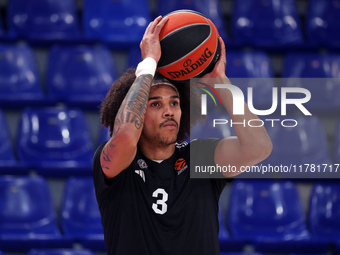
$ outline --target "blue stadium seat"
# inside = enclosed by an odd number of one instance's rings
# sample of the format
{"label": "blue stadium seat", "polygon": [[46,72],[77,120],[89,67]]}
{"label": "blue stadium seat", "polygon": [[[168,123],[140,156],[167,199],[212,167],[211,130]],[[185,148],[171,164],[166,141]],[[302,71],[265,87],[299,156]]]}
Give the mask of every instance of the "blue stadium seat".
{"label": "blue stadium seat", "polygon": [[[286,55],[284,63],[283,78],[290,78],[285,82],[284,86],[305,88],[309,90],[311,94],[311,100],[305,104],[306,108],[316,112],[317,111],[324,113],[338,112],[340,105],[338,98],[340,97],[340,83],[338,78],[340,78],[340,54],[297,53],[290,53]],[[301,97],[299,94],[292,93],[291,98],[296,98]],[[304,79],[297,79],[302,78]]]}
{"label": "blue stadium seat", "polygon": [[269,57],[265,52],[261,51],[227,51],[227,58],[226,75],[230,78],[274,78],[274,73],[273,69],[272,64]]}
{"label": "blue stadium seat", "polygon": [[91,250],[85,249],[33,249],[28,252],[27,255],[95,255]]}
{"label": "blue stadium seat", "polygon": [[233,40],[237,43],[263,47],[280,47],[281,50],[283,46],[294,46],[301,45],[303,41],[301,30],[301,27],[295,1],[293,0],[280,0],[276,1],[268,0],[255,1],[251,0],[235,0],[233,12],[232,23]]}
{"label": "blue stadium seat", "polygon": [[278,181],[270,179],[247,179],[243,180],[239,179],[233,183],[233,185],[230,197],[229,212],[230,233],[234,236],[246,239],[252,242],[256,250],[262,252],[275,252],[280,251],[281,253],[292,252],[323,252],[329,249],[329,246],[311,238],[307,228],[305,216],[299,196],[296,185],[292,182],[284,180]]}
{"label": "blue stadium seat", "polygon": [[[330,155],[328,143],[325,131],[321,121],[317,116],[287,116],[284,118],[271,117],[280,121],[275,121],[272,128],[269,121],[270,126],[266,127],[273,144],[273,149],[271,154],[268,158],[261,162],[262,165],[283,166],[290,168],[278,173],[279,176],[287,178],[329,178],[335,175],[333,173],[329,172],[328,169],[316,169],[315,172],[307,171],[304,164],[313,164],[317,165],[324,164],[332,164],[332,160]],[[289,121],[290,118],[297,122]],[[300,164],[304,167],[299,168]],[[284,121],[283,125],[281,123],[279,122]],[[294,127],[293,127],[296,123],[299,123]],[[292,127],[284,127],[284,126],[292,126]]]}
{"label": "blue stadium seat", "polygon": [[22,113],[18,129],[17,140],[17,145],[18,157],[36,170],[38,174],[45,176],[63,177],[73,175],[92,175],[92,169],[93,146],[87,121],[83,112],[78,109],[40,108],[26,108]]}
{"label": "blue stadium seat", "polygon": [[104,47],[90,46],[55,46],[50,51],[47,72],[47,79],[46,84],[50,94],[57,100],[65,103],[71,107],[91,108],[97,110],[112,84],[116,78],[115,67],[110,51]]}
{"label": "blue stadium seat", "polygon": [[75,0],[65,0],[61,1],[57,0],[45,0],[41,1],[29,0],[9,0],[7,8],[7,22],[10,33],[22,38],[37,42],[68,41],[78,39],[80,36],[78,25],[78,18],[76,12]]}
{"label": "blue stadium seat", "polygon": [[340,5],[339,1],[310,0],[308,3],[308,7],[306,15],[306,29],[308,40],[310,44],[320,46],[320,45],[332,48],[334,47],[339,48],[340,46],[340,29],[339,25],[340,21]]}
{"label": "blue stadium seat", "polygon": [[45,247],[58,248],[70,247],[72,242],[62,236],[57,226],[56,217],[48,185],[45,179],[38,177],[26,177],[0,176],[0,246],[3,251],[23,252],[33,248],[41,248]]}
{"label": "blue stadium seat", "polygon": [[115,1],[107,0],[103,0],[100,4],[95,0],[88,0],[84,2],[83,13],[83,24],[85,36],[90,39],[95,39],[120,49],[125,49],[135,45],[139,45],[145,30],[151,20],[151,9],[147,0],[119,0]]}
{"label": "blue stadium seat", "polygon": [[186,1],[180,0],[173,0],[171,1],[158,1],[157,14],[163,16],[173,11],[184,9],[194,10],[201,13],[210,19],[215,25],[218,31],[224,42],[228,42],[228,38],[221,5],[219,0],[184,0]]}
{"label": "blue stadium seat", "polygon": [[313,53],[303,52],[291,52],[286,55],[284,61],[283,78],[329,78],[334,76],[334,68],[331,68],[332,62],[332,58],[330,54],[323,54],[312,52]]}
{"label": "blue stadium seat", "polygon": [[334,134],[334,161],[335,163],[340,164],[340,118],[337,120],[336,127]]}
{"label": "blue stadium seat", "polygon": [[253,88],[253,104],[256,109],[269,109],[272,104],[272,90],[274,86],[274,82],[272,78],[274,78],[274,73],[271,62],[268,55],[264,52],[258,51],[247,52],[235,51],[227,51],[227,58],[226,75],[230,80],[232,84],[238,86],[242,90],[246,101],[247,95],[247,90],[249,87]]}
{"label": "blue stadium seat", "polygon": [[9,174],[11,175],[16,174],[28,174],[28,167],[27,167],[16,159],[13,148],[12,144],[11,137],[8,127],[8,124],[5,116],[3,112],[0,109],[0,131],[1,129],[0,136],[0,175]]}
{"label": "blue stadium seat", "polygon": [[67,181],[65,185],[64,197],[62,202],[61,215],[61,219],[62,229],[66,236],[80,243],[85,247],[95,250],[105,250],[103,230],[101,222],[101,218],[96,199],[93,181],[91,177],[85,178],[87,177],[82,178],[70,177]]}
{"label": "blue stadium seat", "polygon": [[318,182],[314,184],[310,197],[309,212],[308,211],[309,220],[309,224],[311,232],[315,238],[322,240],[328,241],[331,243],[335,243],[340,240],[340,220],[338,216],[340,213],[340,184],[337,182]]}
{"label": "blue stadium seat", "polygon": [[5,44],[0,44],[0,107],[5,108],[16,108],[31,105],[40,105],[50,102],[44,94],[40,82],[40,77],[35,57],[32,49],[28,45]]}

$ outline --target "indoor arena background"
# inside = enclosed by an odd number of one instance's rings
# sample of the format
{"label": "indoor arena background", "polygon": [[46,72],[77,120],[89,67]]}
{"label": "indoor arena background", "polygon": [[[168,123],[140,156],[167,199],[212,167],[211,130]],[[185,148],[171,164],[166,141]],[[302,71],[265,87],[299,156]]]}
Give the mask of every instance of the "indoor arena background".
{"label": "indoor arena background", "polygon": [[[138,46],[147,24],[159,14],[164,14],[177,9],[197,10],[213,20],[226,44],[227,56],[227,76],[241,78],[323,78],[324,85],[309,87],[313,99],[308,106],[314,116],[310,118],[300,116],[302,125],[294,129],[282,129],[278,135],[272,137],[275,157],[291,159],[296,166],[313,163],[314,171],[326,169],[340,172],[337,167],[340,162],[340,83],[335,78],[340,78],[340,0],[158,0],[4,0],[0,0],[0,246],[0,254],[106,254],[104,245],[99,213],[95,200],[91,172],[92,155],[99,144],[107,139],[108,131],[100,127],[98,108],[112,82],[130,66],[136,66],[140,59]],[[340,254],[340,182],[334,179],[309,178],[311,179],[274,179],[238,180],[226,187],[222,194],[220,206],[220,235],[221,253],[232,254],[243,252],[249,254]],[[51,249],[56,249],[61,253],[52,253]],[[130,240],[132,245],[139,240]],[[41,249],[50,249],[42,253]]]}

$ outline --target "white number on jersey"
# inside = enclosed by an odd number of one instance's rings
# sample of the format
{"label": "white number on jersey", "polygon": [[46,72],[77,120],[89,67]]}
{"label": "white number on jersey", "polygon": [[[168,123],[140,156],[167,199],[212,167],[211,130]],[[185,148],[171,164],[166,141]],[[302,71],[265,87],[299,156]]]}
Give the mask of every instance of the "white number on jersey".
{"label": "white number on jersey", "polygon": [[153,210],[158,214],[163,214],[167,212],[167,205],[166,203],[168,199],[168,193],[163,189],[159,188],[153,192],[152,196],[156,198],[158,198],[160,193],[161,196],[160,199],[157,200],[155,204],[154,202],[152,205]]}

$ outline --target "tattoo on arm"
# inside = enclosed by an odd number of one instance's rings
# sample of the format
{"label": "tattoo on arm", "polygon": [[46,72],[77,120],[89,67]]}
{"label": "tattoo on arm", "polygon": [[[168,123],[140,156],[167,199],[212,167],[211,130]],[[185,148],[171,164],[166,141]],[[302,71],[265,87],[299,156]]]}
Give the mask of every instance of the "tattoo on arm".
{"label": "tattoo on arm", "polygon": [[126,123],[133,123],[136,129],[139,130],[143,125],[144,115],[146,110],[148,97],[149,97],[149,91],[151,86],[152,76],[150,75],[143,75],[138,77],[132,85],[117,114],[116,119],[114,125],[114,134],[117,134],[121,126]]}
{"label": "tattoo on arm", "polygon": [[111,158],[110,154],[109,153],[109,146],[105,146],[102,152],[103,157],[104,161],[109,162],[111,162],[110,158]]}
{"label": "tattoo on arm", "polygon": [[[123,124],[131,123],[137,130],[141,129],[143,125],[144,117],[146,111],[148,98],[152,80],[153,79],[152,75],[140,75],[134,82],[128,92],[119,109],[115,119],[112,136],[116,136],[121,128],[125,125]],[[112,158],[112,150],[110,154],[110,148],[115,147],[115,145],[111,139],[103,149],[102,154],[102,158],[103,160],[101,165],[102,169],[109,170],[111,169],[106,163],[111,162]]]}
{"label": "tattoo on arm", "polygon": [[101,165],[102,169],[110,170],[109,169],[109,167],[105,166],[106,165]]}
{"label": "tattoo on arm", "polygon": [[[111,159],[112,157],[109,152],[109,148],[115,147],[115,146],[111,140],[110,140],[103,149],[102,152],[102,157],[105,162],[111,162]],[[104,164],[101,164],[102,169],[110,170],[109,169],[109,167]]]}

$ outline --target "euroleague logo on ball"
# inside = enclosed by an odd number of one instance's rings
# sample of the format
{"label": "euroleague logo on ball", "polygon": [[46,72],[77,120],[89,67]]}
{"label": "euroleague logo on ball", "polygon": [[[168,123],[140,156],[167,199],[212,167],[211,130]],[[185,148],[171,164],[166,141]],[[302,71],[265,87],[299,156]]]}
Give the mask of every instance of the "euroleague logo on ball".
{"label": "euroleague logo on ball", "polygon": [[178,175],[182,173],[182,172],[189,167],[186,165],[186,161],[182,158],[178,159],[175,163],[175,166],[174,167],[177,172]]}
{"label": "euroleague logo on ball", "polygon": [[192,62],[191,59],[189,59],[185,61],[183,65],[184,67],[188,67],[191,63]]}

